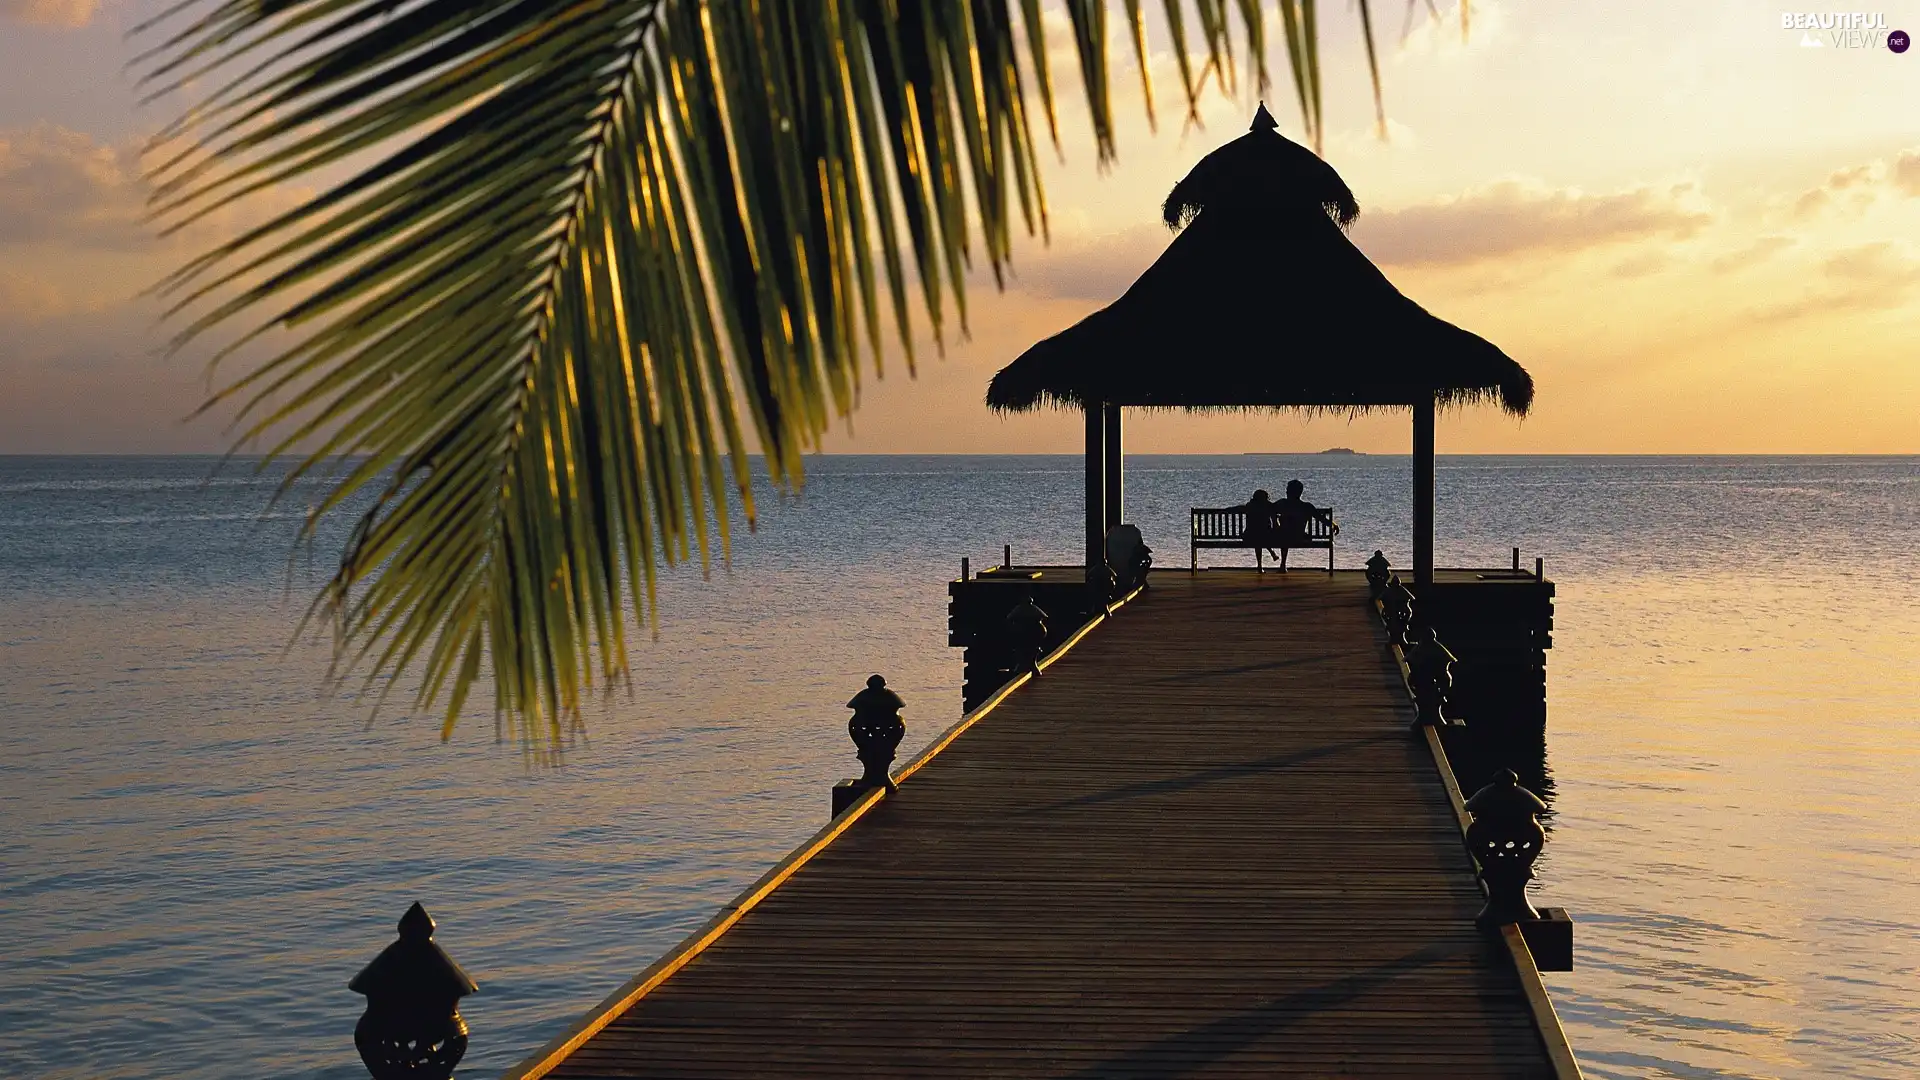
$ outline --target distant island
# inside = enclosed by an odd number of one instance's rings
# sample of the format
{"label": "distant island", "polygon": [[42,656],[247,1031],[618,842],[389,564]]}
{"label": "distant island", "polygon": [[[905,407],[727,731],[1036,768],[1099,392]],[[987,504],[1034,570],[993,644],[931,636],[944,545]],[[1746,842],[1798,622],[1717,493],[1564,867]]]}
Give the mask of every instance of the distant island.
{"label": "distant island", "polygon": [[[1364,456],[1363,452],[1345,447],[1334,447],[1311,453],[1319,455],[1341,455]],[[1307,452],[1264,452],[1253,451],[1249,452],[1243,452],[1243,456],[1307,456]]]}
{"label": "distant island", "polygon": [[1320,454],[1327,455],[1360,455],[1360,452],[1347,447],[1334,447],[1319,451]]}

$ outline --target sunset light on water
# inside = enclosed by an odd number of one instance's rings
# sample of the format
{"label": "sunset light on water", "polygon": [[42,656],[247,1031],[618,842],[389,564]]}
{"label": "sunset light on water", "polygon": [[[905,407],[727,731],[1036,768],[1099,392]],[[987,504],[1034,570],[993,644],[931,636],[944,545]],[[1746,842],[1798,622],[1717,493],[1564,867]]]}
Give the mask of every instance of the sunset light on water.
{"label": "sunset light on water", "polygon": [[0,715],[0,1077],[64,1080],[677,1076],[1549,1076],[1559,1080],[1902,1078],[1920,1072],[1920,631],[1920,441],[1920,148],[1911,121],[1920,7],[1852,11],[1662,5],[1077,3],[673,0],[576,5],[360,0],[0,0]]}

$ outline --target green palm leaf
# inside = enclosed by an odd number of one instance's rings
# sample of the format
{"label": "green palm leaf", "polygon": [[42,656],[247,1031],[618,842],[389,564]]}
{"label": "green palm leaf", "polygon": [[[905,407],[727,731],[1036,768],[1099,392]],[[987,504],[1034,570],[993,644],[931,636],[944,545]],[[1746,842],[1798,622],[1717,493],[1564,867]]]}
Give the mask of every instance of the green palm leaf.
{"label": "green palm leaf", "polygon": [[[417,670],[422,704],[443,703],[448,731],[480,677],[491,674],[496,709],[528,743],[559,739],[589,688],[626,679],[630,615],[652,617],[656,564],[726,553],[733,504],[754,522],[747,452],[758,447],[776,486],[802,482],[802,454],[857,401],[863,352],[877,369],[889,335],[913,365],[916,310],[937,343],[966,324],[964,279],[978,251],[999,281],[1011,255],[1013,227],[1045,234],[1048,219],[1033,132],[1035,108],[1059,141],[1039,0],[187,0],[143,30],[157,41],[143,59],[156,95],[191,92],[197,100],[159,139],[153,178],[157,216],[173,230],[264,191],[305,184],[319,193],[203,254],[161,284],[180,323],[175,349],[219,333],[216,362],[250,346],[277,350],[207,402],[235,409],[238,441],[296,461],[287,483],[335,461],[345,469],[305,528],[371,495],[311,613],[336,627],[338,673],[359,670],[371,685]],[[1164,1],[1190,118],[1209,74],[1230,85],[1235,61],[1228,0]],[[1114,155],[1105,0],[1065,0],[1101,159]],[[1280,0],[1296,90],[1315,141],[1322,125],[1312,0]],[[1266,82],[1260,3],[1233,6],[1257,81]],[[1135,61],[1148,72],[1140,3],[1124,7]]]}

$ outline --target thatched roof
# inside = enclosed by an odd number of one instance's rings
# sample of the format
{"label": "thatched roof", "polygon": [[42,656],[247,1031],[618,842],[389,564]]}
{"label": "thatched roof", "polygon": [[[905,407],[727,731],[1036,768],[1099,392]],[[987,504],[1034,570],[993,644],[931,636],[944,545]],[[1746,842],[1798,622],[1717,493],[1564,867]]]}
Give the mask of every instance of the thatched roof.
{"label": "thatched roof", "polygon": [[1090,402],[1194,409],[1316,407],[1346,410],[1409,405],[1433,392],[1442,405],[1494,399],[1514,414],[1525,414],[1534,393],[1530,375],[1496,346],[1429,313],[1399,292],[1347,238],[1342,228],[1359,213],[1352,194],[1330,165],[1278,133],[1263,106],[1251,131],[1204,158],[1171,192],[1162,214],[1170,227],[1185,227],[1155,263],[1116,302],[1032,347],[993,377],[986,400],[994,408],[1019,411],[1045,404],[1079,408]]}

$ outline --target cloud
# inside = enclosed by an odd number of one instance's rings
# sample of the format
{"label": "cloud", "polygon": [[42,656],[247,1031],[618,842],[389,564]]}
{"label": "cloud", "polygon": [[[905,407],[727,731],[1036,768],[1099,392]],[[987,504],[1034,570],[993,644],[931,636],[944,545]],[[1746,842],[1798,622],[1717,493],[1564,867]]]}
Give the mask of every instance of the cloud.
{"label": "cloud", "polygon": [[1588,194],[1573,188],[1553,189],[1532,181],[1507,180],[1430,203],[1362,215],[1354,230],[1355,241],[1375,260],[1392,265],[1453,265],[1524,253],[1565,254],[1607,244],[1655,236],[1687,237],[1712,218],[1694,185],[1643,186],[1610,194]]}
{"label": "cloud", "polygon": [[1673,262],[1672,256],[1666,251],[1656,249],[1632,255],[1615,265],[1610,272],[1615,277],[1626,279],[1642,277],[1662,270]]}
{"label": "cloud", "polygon": [[1169,244],[1173,235],[1161,225],[1142,225],[1103,235],[1069,237],[1056,234],[1050,246],[1039,248],[1016,264],[1013,287],[1026,294],[1043,298],[1110,302],[1122,294]]}
{"label": "cloud", "polygon": [[1920,261],[1890,242],[1874,242],[1836,252],[1819,264],[1824,285],[1812,288],[1799,299],[1756,311],[1752,317],[1759,323],[1780,323],[1810,316],[1886,310],[1900,306],[1920,280]]}
{"label": "cloud", "polygon": [[1802,192],[1792,203],[1791,214],[1796,220],[1807,220],[1833,208],[1858,213],[1866,211],[1888,190],[1900,195],[1920,198],[1920,148],[1902,151],[1892,162],[1880,159],[1832,172],[1819,184]]}
{"label": "cloud", "polygon": [[1901,286],[1920,280],[1920,264],[1890,242],[1881,241],[1843,250],[1829,257],[1821,266],[1827,277],[1852,284],[1866,286]]}
{"label": "cloud", "polygon": [[61,316],[67,313],[69,305],[66,295],[53,285],[39,278],[20,273],[5,267],[0,267],[0,324],[30,324]]}
{"label": "cloud", "polygon": [[313,198],[311,187],[278,184],[211,211],[163,239],[159,226],[147,221],[146,198],[149,191],[141,174],[136,140],[113,146],[86,134],[47,123],[28,129],[0,130],[0,246],[37,244],[65,253],[105,252],[136,255],[196,253],[238,235]]}
{"label": "cloud", "polygon": [[1890,177],[1893,186],[1907,196],[1920,197],[1920,149],[1902,151],[1892,166]]}
{"label": "cloud", "polygon": [[129,147],[116,148],[95,140],[90,136],[47,123],[25,130],[0,131],[0,244],[50,241],[66,247],[125,249],[143,246],[148,240],[142,224],[145,189],[140,179],[136,153]]}
{"label": "cloud", "polygon": [[1862,211],[1874,201],[1879,178],[1885,171],[1884,163],[1878,161],[1834,171],[1819,185],[1803,192],[1795,201],[1791,212],[1796,219],[1805,220],[1831,208],[1841,207]]}
{"label": "cloud", "polygon": [[1746,268],[1765,261],[1796,242],[1793,238],[1779,235],[1764,236],[1745,247],[1718,256],[1709,263],[1710,268],[1717,273],[1726,273]]}
{"label": "cloud", "polygon": [[[1384,45],[1390,32],[1398,34],[1398,46],[1392,57],[1395,62],[1435,56],[1455,58],[1484,52],[1505,42],[1509,23],[1505,4],[1499,0],[1473,0],[1472,4],[1443,5],[1408,3],[1398,26],[1382,12],[1376,25]],[[1380,5],[1390,12],[1393,5]]]}
{"label": "cloud", "polygon": [[59,28],[79,28],[89,24],[100,9],[99,0],[0,0],[0,20],[20,22],[29,25]]}
{"label": "cloud", "polygon": [[1386,123],[1385,139],[1374,124],[1337,130],[1327,136],[1327,159],[1331,161],[1348,162],[1357,157],[1383,153],[1402,153],[1419,148],[1421,141],[1417,132],[1389,114]]}

